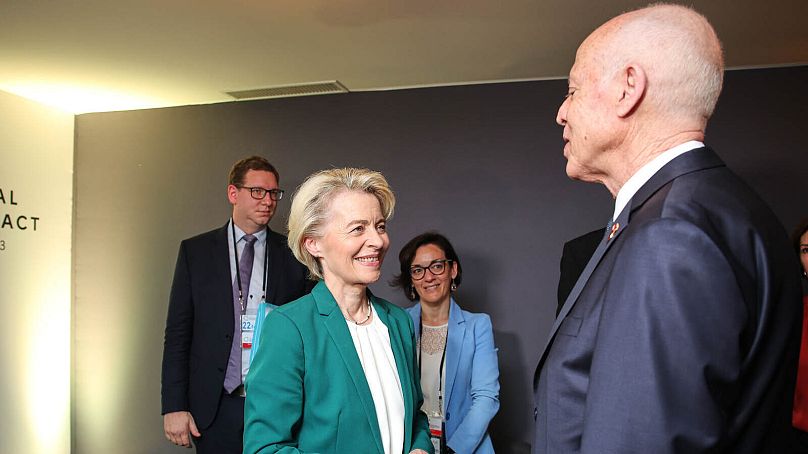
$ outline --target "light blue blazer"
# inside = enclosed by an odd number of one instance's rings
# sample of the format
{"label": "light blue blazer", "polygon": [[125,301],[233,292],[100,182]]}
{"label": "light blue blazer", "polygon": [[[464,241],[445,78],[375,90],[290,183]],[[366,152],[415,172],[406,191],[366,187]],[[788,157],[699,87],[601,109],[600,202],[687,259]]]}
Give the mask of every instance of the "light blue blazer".
{"label": "light blue blazer", "polygon": [[[480,454],[495,453],[487,430],[489,423],[499,409],[498,359],[494,342],[490,317],[483,313],[472,313],[462,310],[452,298],[449,313],[449,323],[445,365],[445,387],[444,412],[446,419],[445,427],[448,446],[458,454]],[[420,338],[420,327],[421,305],[417,304],[407,310],[413,319],[416,337]]]}

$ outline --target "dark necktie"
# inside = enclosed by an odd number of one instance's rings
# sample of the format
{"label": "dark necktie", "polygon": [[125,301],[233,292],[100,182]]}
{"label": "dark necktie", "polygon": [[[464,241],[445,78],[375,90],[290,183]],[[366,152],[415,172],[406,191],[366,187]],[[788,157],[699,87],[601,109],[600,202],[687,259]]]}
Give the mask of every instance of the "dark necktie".
{"label": "dark necktie", "polygon": [[254,235],[247,234],[242,237],[246,243],[243,249],[239,262],[239,269],[238,278],[241,284],[241,290],[242,297],[240,302],[239,295],[239,289],[237,281],[233,283],[233,293],[234,315],[235,321],[233,339],[232,345],[224,382],[224,388],[229,393],[238,387],[242,381],[241,377],[242,365],[242,348],[241,315],[245,313],[248,299],[250,282],[252,273],[254,254],[254,244],[257,239]]}
{"label": "dark necktie", "polygon": [[[241,282],[242,296],[240,310],[242,314],[246,311],[247,300],[253,265],[254,253],[254,244],[257,239],[254,235],[247,234],[242,237],[246,243],[242,252],[242,255],[239,261],[239,277]],[[235,296],[238,300],[238,295]]]}

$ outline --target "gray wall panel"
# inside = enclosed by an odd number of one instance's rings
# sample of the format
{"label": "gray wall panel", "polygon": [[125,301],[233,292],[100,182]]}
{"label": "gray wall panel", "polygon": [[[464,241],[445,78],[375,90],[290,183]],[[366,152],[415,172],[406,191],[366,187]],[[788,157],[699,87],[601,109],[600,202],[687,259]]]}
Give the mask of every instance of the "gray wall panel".
{"label": "gray wall panel", "polygon": [[[248,153],[264,154],[281,170],[281,186],[291,191],[311,172],[329,166],[367,166],[385,173],[399,199],[390,229],[392,244],[381,281],[372,288],[377,294],[403,305],[403,295],[385,285],[397,269],[397,252],[407,239],[427,229],[437,229],[451,238],[463,262],[465,277],[456,299],[465,309],[488,312],[493,319],[502,375],[502,407],[492,430],[501,452],[516,452],[532,438],[532,374],[554,314],[559,255],[564,241],[603,224],[612,211],[612,201],[605,188],[571,181],[565,176],[560,127],[554,124],[556,109],[567,87],[564,80],[294,98],[78,116],[76,125],[75,310],[76,403],[75,438],[78,452],[175,452],[162,435],[159,388],[162,336],[170,281],[179,240],[225,223],[229,212],[225,196],[226,174],[232,162]],[[801,133],[808,121],[807,67],[731,72],[707,141],[768,200],[789,228],[808,210],[803,198],[808,191],[808,167]],[[270,226],[283,232],[289,205],[286,199]]]}

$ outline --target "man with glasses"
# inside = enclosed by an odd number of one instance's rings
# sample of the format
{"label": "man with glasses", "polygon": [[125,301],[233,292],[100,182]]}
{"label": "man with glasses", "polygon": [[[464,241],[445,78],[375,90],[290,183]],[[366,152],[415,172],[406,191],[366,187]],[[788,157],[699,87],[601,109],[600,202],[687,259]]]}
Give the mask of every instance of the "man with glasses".
{"label": "man with glasses", "polygon": [[248,371],[254,331],[260,313],[299,298],[309,290],[305,268],[292,255],[285,237],[269,229],[268,224],[285,192],[279,186],[279,173],[267,160],[256,155],[236,162],[230,171],[226,197],[232,206],[232,218],[222,227],[181,242],[171,291],[166,325],[162,373],[162,406],[165,436],[176,445],[190,447],[192,437],[198,453],[242,453],[244,398],[243,380]]}

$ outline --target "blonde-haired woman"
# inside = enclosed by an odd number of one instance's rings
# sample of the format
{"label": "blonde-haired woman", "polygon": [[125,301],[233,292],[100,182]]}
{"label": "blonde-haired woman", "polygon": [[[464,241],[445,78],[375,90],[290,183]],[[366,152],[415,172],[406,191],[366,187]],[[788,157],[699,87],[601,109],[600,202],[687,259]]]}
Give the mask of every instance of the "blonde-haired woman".
{"label": "blonde-haired woman", "polygon": [[409,315],[401,309],[373,295],[366,287],[379,279],[383,260],[389,246],[386,224],[394,209],[395,199],[384,177],[380,173],[364,169],[345,168],[326,170],[313,174],[301,185],[293,199],[289,221],[289,244],[296,257],[307,266],[312,277],[319,281],[310,294],[273,311],[266,319],[261,342],[246,380],[244,453],[343,453],[347,452],[389,454],[432,453],[426,415],[420,411],[422,397],[414,363],[415,355],[414,327]]}

